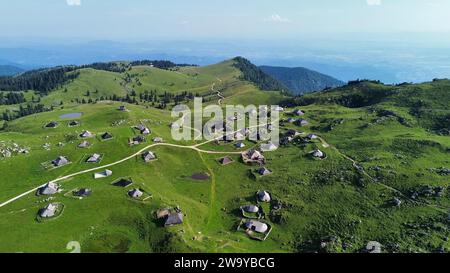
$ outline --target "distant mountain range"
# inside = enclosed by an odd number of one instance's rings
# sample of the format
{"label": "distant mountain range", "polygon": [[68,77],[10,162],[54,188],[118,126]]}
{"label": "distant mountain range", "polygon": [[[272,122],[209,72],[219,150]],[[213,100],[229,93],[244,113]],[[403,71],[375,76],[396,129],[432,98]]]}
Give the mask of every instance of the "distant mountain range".
{"label": "distant mountain range", "polygon": [[316,91],[320,91],[327,88],[333,88],[342,86],[346,83],[327,75],[311,70],[301,67],[291,68],[285,67],[263,66],[258,67],[265,73],[271,76],[276,79],[287,87],[293,93],[297,95]]}
{"label": "distant mountain range", "polygon": [[25,71],[21,68],[15,66],[9,65],[0,65],[0,76],[11,76],[16,75],[23,72]]}
{"label": "distant mountain range", "polygon": [[[333,88],[345,85],[345,83],[330,76],[302,67],[293,68],[270,66],[263,66],[257,67],[252,64],[253,68],[249,70],[250,65],[243,65],[251,62],[244,60],[247,62],[238,62],[238,64],[242,64],[242,66],[237,68],[249,73],[244,73],[246,78],[251,81],[258,78],[258,82],[264,82],[264,84],[270,86],[270,89],[275,90],[288,89],[295,95],[308,93],[316,91],[320,91],[326,88]],[[28,70],[9,63],[0,64],[0,76],[14,76]],[[257,70],[261,70],[261,73],[257,74]],[[265,73],[268,77],[263,77]],[[240,60],[239,58],[235,58],[235,60]],[[278,81],[280,84],[276,85]],[[287,88],[280,88],[284,86]]]}
{"label": "distant mountain range", "polygon": [[241,79],[252,82],[262,90],[267,91],[287,91],[288,88],[281,82],[270,75],[269,75],[248,60],[242,57],[237,57],[233,59],[234,63],[234,66],[242,72]]}

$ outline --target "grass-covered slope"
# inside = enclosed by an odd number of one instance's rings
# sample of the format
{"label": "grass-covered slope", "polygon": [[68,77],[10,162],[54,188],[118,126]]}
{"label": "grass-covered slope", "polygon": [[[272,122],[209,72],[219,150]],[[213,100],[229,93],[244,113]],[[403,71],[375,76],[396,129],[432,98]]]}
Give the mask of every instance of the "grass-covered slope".
{"label": "grass-covered slope", "polygon": [[122,97],[126,95],[126,92],[121,83],[121,79],[120,74],[106,71],[90,69],[81,69],[76,79],[69,82],[45,96],[41,100],[44,104],[57,106],[61,104],[61,102],[69,104],[74,102],[76,100],[85,100],[85,101],[98,99],[102,97],[110,97],[114,95]]}
{"label": "grass-covered slope", "polygon": [[[313,251],[357,252],[370,241],[379,241],[386,252],[430,252],[448,248],[447,235],[449,196],[446,189],[441,197],[423,194],[424,186],[448,188],[448,178],[437,170],[449,166],[449,137],[433,135],[416,125],[406,126],[393,117],[376,122],[380,116],[366,108],[347,108],[342,106],[317,104],[302,107],[311,126],[301,128],[288,124],[281,128],[283,133],[290,128],[319,135],[321,139],[303,143],[300,138],[274,152],[266,152],[267,166],[273,173],[267,177],[254,179],[253,173],[257,167],[243,164],[237,154],[228,154],[236,162],[226,166],[216,163],[221,154],[210,154],[185,148],[161,146],[150,149],[158,155],[158,160],[146,165],[137,157],[107,168],[113,170],[113,176],[100,180],[93,180],[91,172],[61,181],[63,191],[49,199],[30,194],[0,209],[0,251],[49,252],[68,252],[66,246],[69,241],[79,241],[83,252],[305,252]],[[178,142],[171,140],[168,124],[173,120],[168,111],[127,104],[128,112],[117,111],[119,103],[98,103],[71,107],[27,117],[10,122],[8,130],[0,133],[0,143],[28,148],[30,153],[0,159],[2,178],[0,203],[52,179],[92,167],[82,161],[88,154],[101,153],[104,157],[100,165],[115,162],[132,154],[152,142],[133,147],[127,145],[128,138],[137,134],[131,127],[142,120],[153,130],[151,137],[162,136],[167,142],[179,145],[189,145],[194,142]],[[282,205],[282,209],[267,215],[265,219],[273,228],[267,240],[262,242],[249,239],[244,232],[235,231],[240,219],[239,206],[255,203],[255,192],[259,190],[268,190]],[[166,206],[180,206],[186,215],[184,225],[164,229],[154,218],[155,210]],[[121,177],[131,177],[135,183],[131,188],[140,187],[154,197],[143,202],[132,200],[126,194],[128,189],[115,187],[110,184]],[[72,138],[83,130],[88,130],[98,135],[106,131],[111,132],[115,139],[104,142],[97,137],[89,140],[93,145],[87,150],[75,148],[81,140]],[[50,202],[64,203],[64,211],[57,218],[42,222],[36,220],[37,211]],[[67,155],[73,164],[52,170],[44,170],[40,164],[59,155]],[[200,147],[205,151],[237,152],[232,143],[224,145],[209,143]],[[80,127],[67,127],[68,120],[61,120],[60,115],[73,112],[81,112]],[[79,200],[70,196],[69,191],[86,186],[94,191],[92,196]],[[325,152],[328,158],[314,161],[307,153],[317,148]],[[204,182],[191,179],[193,173],[207,172],[211,177]],[[61,125],[55,129],[44,129],[43,125],[54,120]],[[401,199],[400,207],[392,205],[393,198]],[[247,148],[258,147],[256,143],[246,142]],[[42,149],[45,142],[50,144],[51,150]],[[416,199],[410,198],[414,192],[420,193]],[[291,115],[285,113],[283,120]]]}
{"label": "grass-covered slope", "polygon": [[[254,176],[258,166],[245,165],[233,143],[223,144],[209,142],[194,148],[190,146],[203,141],[176,141],[172,139],[169,124],[174,120],[170,115],[170,108],[159,109],[137,99],[137,103],[94,101],[102,96],[126,96],[136,92],[136,98],[148,89],[174,94],[189,90],[203,96],[208,103],[237,104],[274,104],[287,98],[277,92],[263,91],[251,82],[242,80],[242,72],[230,61],[204,67],[185,66],[168,71],[148,66],[136,66],[122,73],[86,68],[79,71],[79,76],[41,98],[42,103],[55,106],[53,110],[9,121],[0,134],[0,149],[12,151],[10,157],[0,157],[0,204],[51,180],[106,164],[114,175],[100,180],[93,179],[94,170],[59,181],[63,190],[50,199],[30,193],[0,208],[0,252],[70,252],[66,247],[70,241],[79,241],[83,252],[359,252],[370,241],[379,241],[384,252],[422,252],[449,251],[448,212],[450,208],[448,170],[450,166],[450,141],[443,128],[435,130],[439,120],[447,121],[449,81],[436,81],[419,85],[386,86],[373,82],[362,82],[329,91],[316,93],[284,101],[289,106],[281,118],[286,121],[295,105],[306,112],[303,118],[309,121],[309,126],[301,127],[285,122],[281,129],[282,137],[289,128],[303,132],[298,138],[281,146],[277,151],[263,153],[267,157],[266,167],[274,173],[265,177]],[[256,203],[255,192],[266,189],[281,205],[281,210],[263,204],[266,215],[263,220],[273,227],[266,241],[251,240],[244,232],[236,230],[241,218],[239,207]],[[184,224],[164,229],[154,216],[158,208],[179,206],[185,215]],[[56,218],[40,222],[36,217],[38,210],[53,202],[64,204],[64,211]],[[150,150],[156,153],[158,160],[147,164],[135,153],[152,143],[152,137],[163,137],[167,145],[151,146]],[[131,127],[143,122],[153,131],[144,144],[130,147],[127,140],[139,133]],[[61,155],[67,156],[72,164],[54,169],[45,169],[43,164]],[[137,186],[153,197],[143,202],[127,197],[127,191]],[[88,149],[76,148],[82,140],[77,137],[85,129],[95,134]],[[62,119],[61,114],[82,113],[79,126],[68,127],[69,119]],[[91,197],[76,199],[69,193],[77,188],[92,188]],[[128,189],[111,186],[112,182],[121,178],[131,178],[134,184]],[[86,157],[94,153],[103,155],[101,162],[92,166],[84,162]],[[309,153],[318,148],[327,155],[323,160],[310,158]],[[226,154],[235,162],[223,167],[216,160]],[[208,173],[209,179],[200,181],[191,178],[195,173]],[[113,140],[101,141],[99,136],[105,132],[113,133]],[[58,121],[59,127],[52,129],[43,128],[49,121]],[[260,143],[246,141],[246,149],[258,148]],[[305,136],[311,133],[318,135],[318,139],[307,142]],[[73,101],[80,97],[94,102],[81,104]],[[119,105],[125,105],[129,111],[118,111]],[[24,93],[25,97],[38,96],[35,92]],[[30,153],[20,153],[23,148]]]}
{"label": "grass-covered slope", "polygon": [[384,85],[380,83],[367,81],[355,82],[340,88],[305,95],[286,102],[287,104],[296,105],[321,104],[338,104],[350,108],[369,107],[374,111],[378,113],[380,117],[387,116],[395,116],[401,121],[406,124],[412,123],[437,133],[445,135],[450,135],[450,80],[435,80],[431,82],[420,84]]}
{"label": "grass-covered slope", "polygon": [[[261,90],[258,85],[250,81],[243,80],[244,73],[236,67],[236,60],[230,60],[218,64],[202,67],[184,65],[164,69],[142,62],[137,65],[127,62],[96,64],[78,67],[69,67],[49,69],[30,72],[19,77],[12,77],[0,78],[0,86],[3,82],[5,88],[14,92],[27,92],[26,101],[16,104],[0,105],[1,114],[5,113],[9,120],[21,117],[20,107],[25,108],[29,107],[34,108],[39,105],[45,110],[49,110],[66,105],[93,103],[97,101],[114,100],[160,108],[170,108],[179,102],[190,103],[194,96],[203,97],[206,103],[218,103],[218,101],[265,104],[280,101],[284,96],[277,90]],[[46,78],[53,79],[47,82]],[[44,81],[39,81],[40,77]]]}

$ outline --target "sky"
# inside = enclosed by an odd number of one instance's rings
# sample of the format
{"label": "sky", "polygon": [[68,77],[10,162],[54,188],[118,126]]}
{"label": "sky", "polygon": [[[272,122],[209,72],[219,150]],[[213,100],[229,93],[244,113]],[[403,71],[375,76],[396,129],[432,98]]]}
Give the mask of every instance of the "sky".
{"label": "sky", "polygon": [[[375,34],[388,36],[398,33],[450,33],[450,1],[446,0],[247,0],[113,0],[0,0],[0,37],[41,37],[65,39],[70,38],[86,39],[145,40],[158,38],[181,39],[244,39],[260,39],[264,38],[281,39],[290,39],[323,36],[342,36],[351,37],[355,33]],[[421,35],[410,36],[419,40]]]}
{"label": "sky", "polygon": [[244,56],[259,65],[301,66],[317,70],[343,80],[362,78],[379,79],[385,82],[424,81],[437,77],[450,77],[450,0],[444,0],[13,0],[0,0],[0,64],[17,65],[27,69],[68,64],[81,64],[99,61],[146,59],[167,59],[182,63],[209,64],[237,56]]}

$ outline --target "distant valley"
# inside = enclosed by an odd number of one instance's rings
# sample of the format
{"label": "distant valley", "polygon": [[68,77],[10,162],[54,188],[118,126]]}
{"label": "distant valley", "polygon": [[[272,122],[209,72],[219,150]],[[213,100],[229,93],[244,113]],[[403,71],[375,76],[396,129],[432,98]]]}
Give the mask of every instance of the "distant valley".
{"label": "distant valley", "polygon": [[8,65],[0,65],[0,76],[11,76],[16,75],[24,71],[23,69],[16,66]]}

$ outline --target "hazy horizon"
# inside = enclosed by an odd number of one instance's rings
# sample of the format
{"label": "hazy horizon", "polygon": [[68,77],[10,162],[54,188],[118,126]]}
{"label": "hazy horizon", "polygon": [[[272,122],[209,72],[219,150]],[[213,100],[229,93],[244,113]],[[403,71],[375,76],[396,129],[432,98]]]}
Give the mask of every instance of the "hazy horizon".
{"label": "hazy horizon", "polygon": [[343,1],[321,0],[317,1],[295,0],[285,0],[282,4],[267,0],[231,1],[185,1],[175,0],[167,2],[137,0],[133,1],[106,0],[44,0],[40,1],[20,0],[0,4],[0,63],[20,66],[25,69],[72,64],[80,64],[93,62],[150,58],[162,58],[174,61],[206,65],[237,56],[244,56],[259,65],[274,65],[311,68],[345,81],[360,78],[378,79],[388,83],[409,81],[418,82],[450,76],[449,58],[447,53],[450,48],[450,2],[443,0],[347,0]]}

